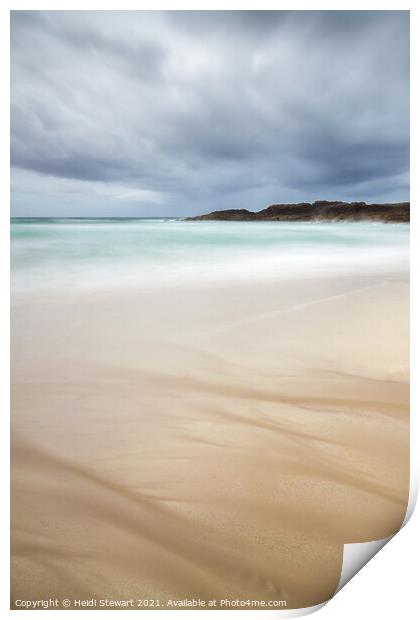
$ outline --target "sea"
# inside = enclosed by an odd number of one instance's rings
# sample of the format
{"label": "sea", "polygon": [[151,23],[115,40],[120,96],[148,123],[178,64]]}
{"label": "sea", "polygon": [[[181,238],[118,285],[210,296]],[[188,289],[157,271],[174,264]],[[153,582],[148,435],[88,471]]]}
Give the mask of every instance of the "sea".
{"label": "sea", "polygon": [[375,268],[388,274],[407,272],[409,264],[409,224],[305,222],[239,222],[187,221],[181,218],[11,218],[11,251],[12,293],[94,291],[128,287],[141,288],[178,286],[182,284],[207,283],[233,283],[251,280],[278,280],[303,277],[318,277],[368,271]]}

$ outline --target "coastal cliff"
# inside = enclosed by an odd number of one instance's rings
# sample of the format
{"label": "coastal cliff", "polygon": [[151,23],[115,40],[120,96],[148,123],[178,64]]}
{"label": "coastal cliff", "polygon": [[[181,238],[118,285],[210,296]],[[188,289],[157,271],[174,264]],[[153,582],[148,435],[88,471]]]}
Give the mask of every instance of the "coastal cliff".
{"label": "coastal cliff", "polygon": [[257,212],[253,212],[246,209],[233,209],[217,211],[185,219],[189,221],[211,220],[226,221],[350,221],[409,222],[410,218],[410,202],[378,204],[367,204],[363,202],[316,201],[312,203],[282,204],[275,204]]}

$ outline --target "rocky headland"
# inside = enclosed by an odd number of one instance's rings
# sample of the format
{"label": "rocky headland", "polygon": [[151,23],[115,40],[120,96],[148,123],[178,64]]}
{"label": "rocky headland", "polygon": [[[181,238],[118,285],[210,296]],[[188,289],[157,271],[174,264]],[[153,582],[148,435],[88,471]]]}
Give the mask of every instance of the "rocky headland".
{"label": "rocky headland", "polygon": [[186,218],[189,221],[213,220],[224,221],[346,221],[354,222],[365,221],[392,222],[410,222],[410,202],[377,204],[368,204],[364,202],[353,202],[349,203],[338,201],[328,201],[320,200],[312,203],[282,204],[274,204],[260,211],[255,212],[244,209],[233,209],[214,211],[207,214]]}

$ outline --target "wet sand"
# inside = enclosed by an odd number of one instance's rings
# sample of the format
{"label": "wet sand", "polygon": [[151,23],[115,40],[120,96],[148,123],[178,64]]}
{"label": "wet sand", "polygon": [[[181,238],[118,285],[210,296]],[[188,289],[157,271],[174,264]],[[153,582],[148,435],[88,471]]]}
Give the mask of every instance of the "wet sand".
{"label": "wet sand", "polygon": [[377,540],[397,531],[405,515],[409,485],[408,282],[404,274],[387,277],[382,274],[346,275],[341,277],[229,286],[193,286],[43,297],[14,296],[12,312],[12,416],[13,460],[12,607],[16,599],[155,599],[165,609],[169,599],[226,599],[286,600],[288,609],[318,604],[331,597],[339,581],[344,543]]}

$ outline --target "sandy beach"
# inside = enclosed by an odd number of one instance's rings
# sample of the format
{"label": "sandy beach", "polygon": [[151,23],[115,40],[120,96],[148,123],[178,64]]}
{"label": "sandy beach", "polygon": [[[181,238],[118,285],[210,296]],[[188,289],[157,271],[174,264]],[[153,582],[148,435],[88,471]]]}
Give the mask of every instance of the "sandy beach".
{"label": "sandy beach", "polygon": [[311,606],[329,599],[340,579],[343,544],[381,539],[399,530],[405,514],[409,487],[408,281],[405,273],[355,273],[318,278],[216,285],[203,284],[59,295],[14,295],[12,312],[13,556],[12,608],[16,599],[64,598],[75,599],[154,599],[165,609],[172,598],[285,600],[288,608]]}

